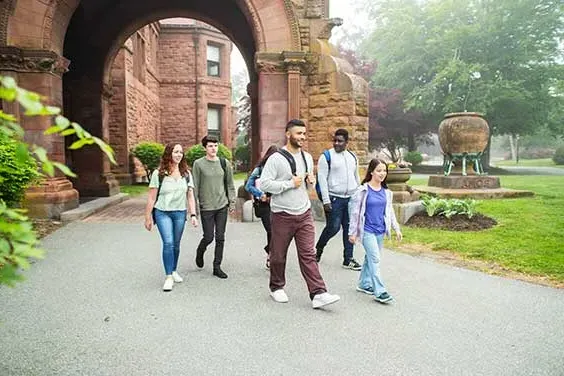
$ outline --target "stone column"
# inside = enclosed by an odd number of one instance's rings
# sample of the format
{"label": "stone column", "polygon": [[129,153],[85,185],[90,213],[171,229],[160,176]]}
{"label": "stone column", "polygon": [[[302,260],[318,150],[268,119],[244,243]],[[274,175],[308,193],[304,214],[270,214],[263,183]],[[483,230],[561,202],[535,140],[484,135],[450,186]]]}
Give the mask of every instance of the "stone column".
{"label": "stone column", "polygon": [[285,128],[288,118],[289,95],[288,94],[288,74],[285,67],[282,54],[278,53],[257,53],[256,58],[256,68],[259,76],[258,83],[258,123],[257,131],[253,131],[253,147],[260,156],[272,144],[283,145],[285,140]]}
{"label": "stone column", "polygon": [[287,118],[288,120],[300,118],[300,99],[301,85],[300,81],[301,73],[301,67],[305,62],[305,52],[293,52],[287,51],[283,53],[284,64],[287,70],[288,92],[288,114]]}
{"label": "stone column", "polygon": [[[100,80],[83,75],[77,78],[70,79],[65,84],[71,99],[71,112],[69,116],[91,134],[106,141],[109,139],[109,100],[112,94],[111,88]],[[73,179],[73,183],[82,197],[106,197],[119,193],[119,183],[111,172],[109,159],[96,145],[89,145],[70,153],[71,157],[70,166],[77,175],[78,179]]]}
{"label": "stone column", "polygon": [[[28,90],[36,92],[42,95],[46,104],[62,107],[62,74],[67,71],[69,61],[56,53],[51,51],[22,49],[14,47],[0,47],[0,74],[6,76],[12,76],[18,81],[18,85]],[[61,212],[78,207],[78,193],[68,179],[59,173],[56,177],[43,179],[35,186],[28,189],[23,204],[29,211],[29,216],[47,218],[59,218]],[[54,135],[44,135],[44,131],[53,125],[53,119],[49,117],[24,117],[20,111],[19,106],[13,103],[3,103],[3,107],[7,112],[15,115],[25,131],[25,141],[45,148],[50,159],[65,164],[64,138]]]}

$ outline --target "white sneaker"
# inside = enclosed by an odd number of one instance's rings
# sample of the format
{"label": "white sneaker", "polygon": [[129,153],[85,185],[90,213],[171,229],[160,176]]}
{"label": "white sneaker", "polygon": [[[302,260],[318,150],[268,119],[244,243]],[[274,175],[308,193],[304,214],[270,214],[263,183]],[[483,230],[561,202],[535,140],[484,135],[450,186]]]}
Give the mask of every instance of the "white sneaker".
{"label": "white sneaker", "polygon": [[314,309],[317,309],[334,303],[340,300],[340,297],[337,295],[333,295],[326,292],[319,294],[315,295],[312,301],[312,305]]}
{"label": "white sneaker", "polygon": [[183,278],[176,272],[178,271],[173,271],[172,273],[172,277],[175,283],[179,283],[183,282]]}
{"label": "white sneaker", "polygon": [[174,283],[174,279],[171,277],[166,277],[163,287],[163,291],[171,291],[173,287]]}
{"label": "white sneaker", "polygon": [[273,292],[270,292],[270,294],[273,300],[279,303],[286,303],[289,301],[288,297],[283,289],[279,289]]}

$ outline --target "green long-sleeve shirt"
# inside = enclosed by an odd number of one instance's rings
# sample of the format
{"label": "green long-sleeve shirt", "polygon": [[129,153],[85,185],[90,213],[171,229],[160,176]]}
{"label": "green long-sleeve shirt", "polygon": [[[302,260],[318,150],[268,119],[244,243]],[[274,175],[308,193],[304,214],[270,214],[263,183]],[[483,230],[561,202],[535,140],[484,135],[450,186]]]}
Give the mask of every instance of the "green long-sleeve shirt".
{"label": "green long-sleeve shirt", "polygon": [[199,203],[199,207],[201,211],[217,210],[227,206],[233,207],[235,202],[235,189],[233,179],[233,172],[230,162],[226,160],[227,183],[228,197],[227,197],[224,184],[224,173],[219,158],[216,160],[209,160],[203,157],[194,162],[192,170],[192,174],[194,178],[195,192],[195,196]]}

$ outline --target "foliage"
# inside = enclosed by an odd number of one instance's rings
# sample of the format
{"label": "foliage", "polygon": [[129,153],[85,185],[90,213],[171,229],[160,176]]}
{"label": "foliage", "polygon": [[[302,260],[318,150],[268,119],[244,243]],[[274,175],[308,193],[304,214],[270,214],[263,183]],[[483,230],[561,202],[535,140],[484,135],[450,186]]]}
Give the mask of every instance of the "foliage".
{"label": "foliage", "polygon": [[235,160],[237,164],[243,166],[243,169],[246,170],[250,163],[251,154],[250,151],[250,147],[249,143],[244,145],[236,146],[234,154]]}
{"label": "foliage", "polygon": [[[510,270],[551,279],[564,284],[564,246],[564,234],[562,230],[564,226],[564,193],[561,176],[533,176],[501,176],[501,185],[506,188],[530,190],[536,193],[534,197],[511,199],[494,199],[482,200],[478,205],[479,212],[495,219],[499,225],[487,230],[471,233],[454,233],[449,231],[430,229],[417,229],[406,226],[402,228],[405,246],[416,245],[419,250],[422,245],[434,251],[449,251],[466,258],[483,260],[489,264],[494,263]],[[412,185],[425,185],[426,179],[419,178]]]}
{"label": "foliage", "polygon": [[404,94],[407,109],[418,109],[438,124],[444,113],[468,110],[485,113],[493,132],[499,134],[530,134],[540,127],[547,125],[554,130],[558,123],[562,128],[562,97],[556,94],[562,93],[562,50],[558,45],[564,22],[564,3],[551,0],[455,0],[451,1],[383,0],[368,8],[375,27],[371,35],[364,44],[365,57],[379,63],[372,82],[379,86],[398,89]]}
{"label": "foliage", "polygon": [[18,205],[23,198],[27,187],[37,179],[39,175],[37,168],[37,164],[26,148],[18,150],[20,145],[19,141],[0,134],[0,200],[3,200],[8,206],[12,207]]}
{"label": "foliage", "polygon": [[142,142],[135,146],[131,152],[133,156],[137,158],[143,165],[148,179],[150,179],[150,173],[159,167],[161,158],[164,152],[165,146],[159,143],[151,142]]}
{"label": "foliage", "polygon": [[401,90],[378,87],[372,80],[377,66],[376,62],[367,58],[360,58],[354,51],[341,49],[340,53],[352,66],[355,73],[369,82],[369,146],[375,149],[386,148],[390,158],[394,162],[401,160],[399,149],[406,146],[409,150],[415,150],[417,142],[425,141],[429,133],[437,128],[437,124],[425,117],[421,111],[413,110],[405,110],[404,99]]}
{"label": "foliage", "polygon": [[464,200],[458,199],[443,199],[432,196],[426,195],[422,197],[423,205],[428,215],[428,216],[443,215],[448,218],[450,218],[455,215],[464,215],[471,219],[476,213],[477,200],[468,199]]}
{"label": "foliage", "polygon": [[411,163],[411,165],[416,166],[422,163],[423,159],[423,157],[421,153],[417,151],[410,151],[404,156],[405,161]]}
{"label": "foliage", "polygon": [[560,165],[564,165],[564,145],[562,146],[560,146],[555,152],[553,158],[552,158],[555,164]]}
{"label": "foliage", "polygon": [[[204,147],[200,144],[196,144],[188,149],[185,154],[188,163],[191,167],[196,160],[205,156],[205,151]],[[220,143],[218,149],[218,156],[226,159],[230,161],[232,160],[232,153],[225,145]]]}
{"label": "foliage", "polygon": [[[4,200],[0,199],[0,285],[14,286],[15,282],[23,280],[21,271],[29,268],[31,259],[43,258],[44,251],[39,248],[39,242],[30,221],[25,215],[25,210],[10,208]],[[62,136],[75,135],[77,140],[72,143],[69,148],[78,149],[85,145],[96,144],[107,155],[111,162],[115,163],[113,152],[110,146],[100,139],[91,135],[76,123],[70,121],[60,114],[60,108],[43,105],[40,95],[18,87],[14,79],[10,77],[0,77],[0,99],[9,102],[16,102],[24,109],[23,116],[55,116],[54,120],[55,124],[44,132],[47,135],[58,135]],[[0,110],[0,135],[13,141],[15,145],[15,153],[17,164],[27,163],[29,155],[33,156],[42,172],[41,176],[54,177],[56,168],[67,176],[76,176],[67,166],[59,162],[49,160],[45,149],[36,145],[29,145],[22,141],[24,134],[24,130],[16,121],[16,117]]]}

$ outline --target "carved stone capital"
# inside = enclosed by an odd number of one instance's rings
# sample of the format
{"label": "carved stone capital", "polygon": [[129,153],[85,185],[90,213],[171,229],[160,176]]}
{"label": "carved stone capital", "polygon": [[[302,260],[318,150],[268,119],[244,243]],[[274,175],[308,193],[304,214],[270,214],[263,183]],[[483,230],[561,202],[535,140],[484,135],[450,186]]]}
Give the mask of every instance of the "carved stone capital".
{"label": "carved stone capital", "polygon": [[0,48],[0,70],[20,72],[47,73],[55,74],[60,76],[68,71],[69,60],[52,51],[40,50],[21,49],[16,47],[6,46]]}
{"label": "carved stone capital", "polygon": [[258,53],[256,56],[256,63],[255,63],[257,71],[263,73],[271,73],[269,74],[278,73],[285,73],[286,71],[282,54],[278,53]]}
{"label": "carved stone capital", "polygon": [[288,73],[300,73],[303,69],[306,62],[305,58],[306,54],[305,52],[297,51],[284,51],[282,54],[284,61],[284,65]]}

